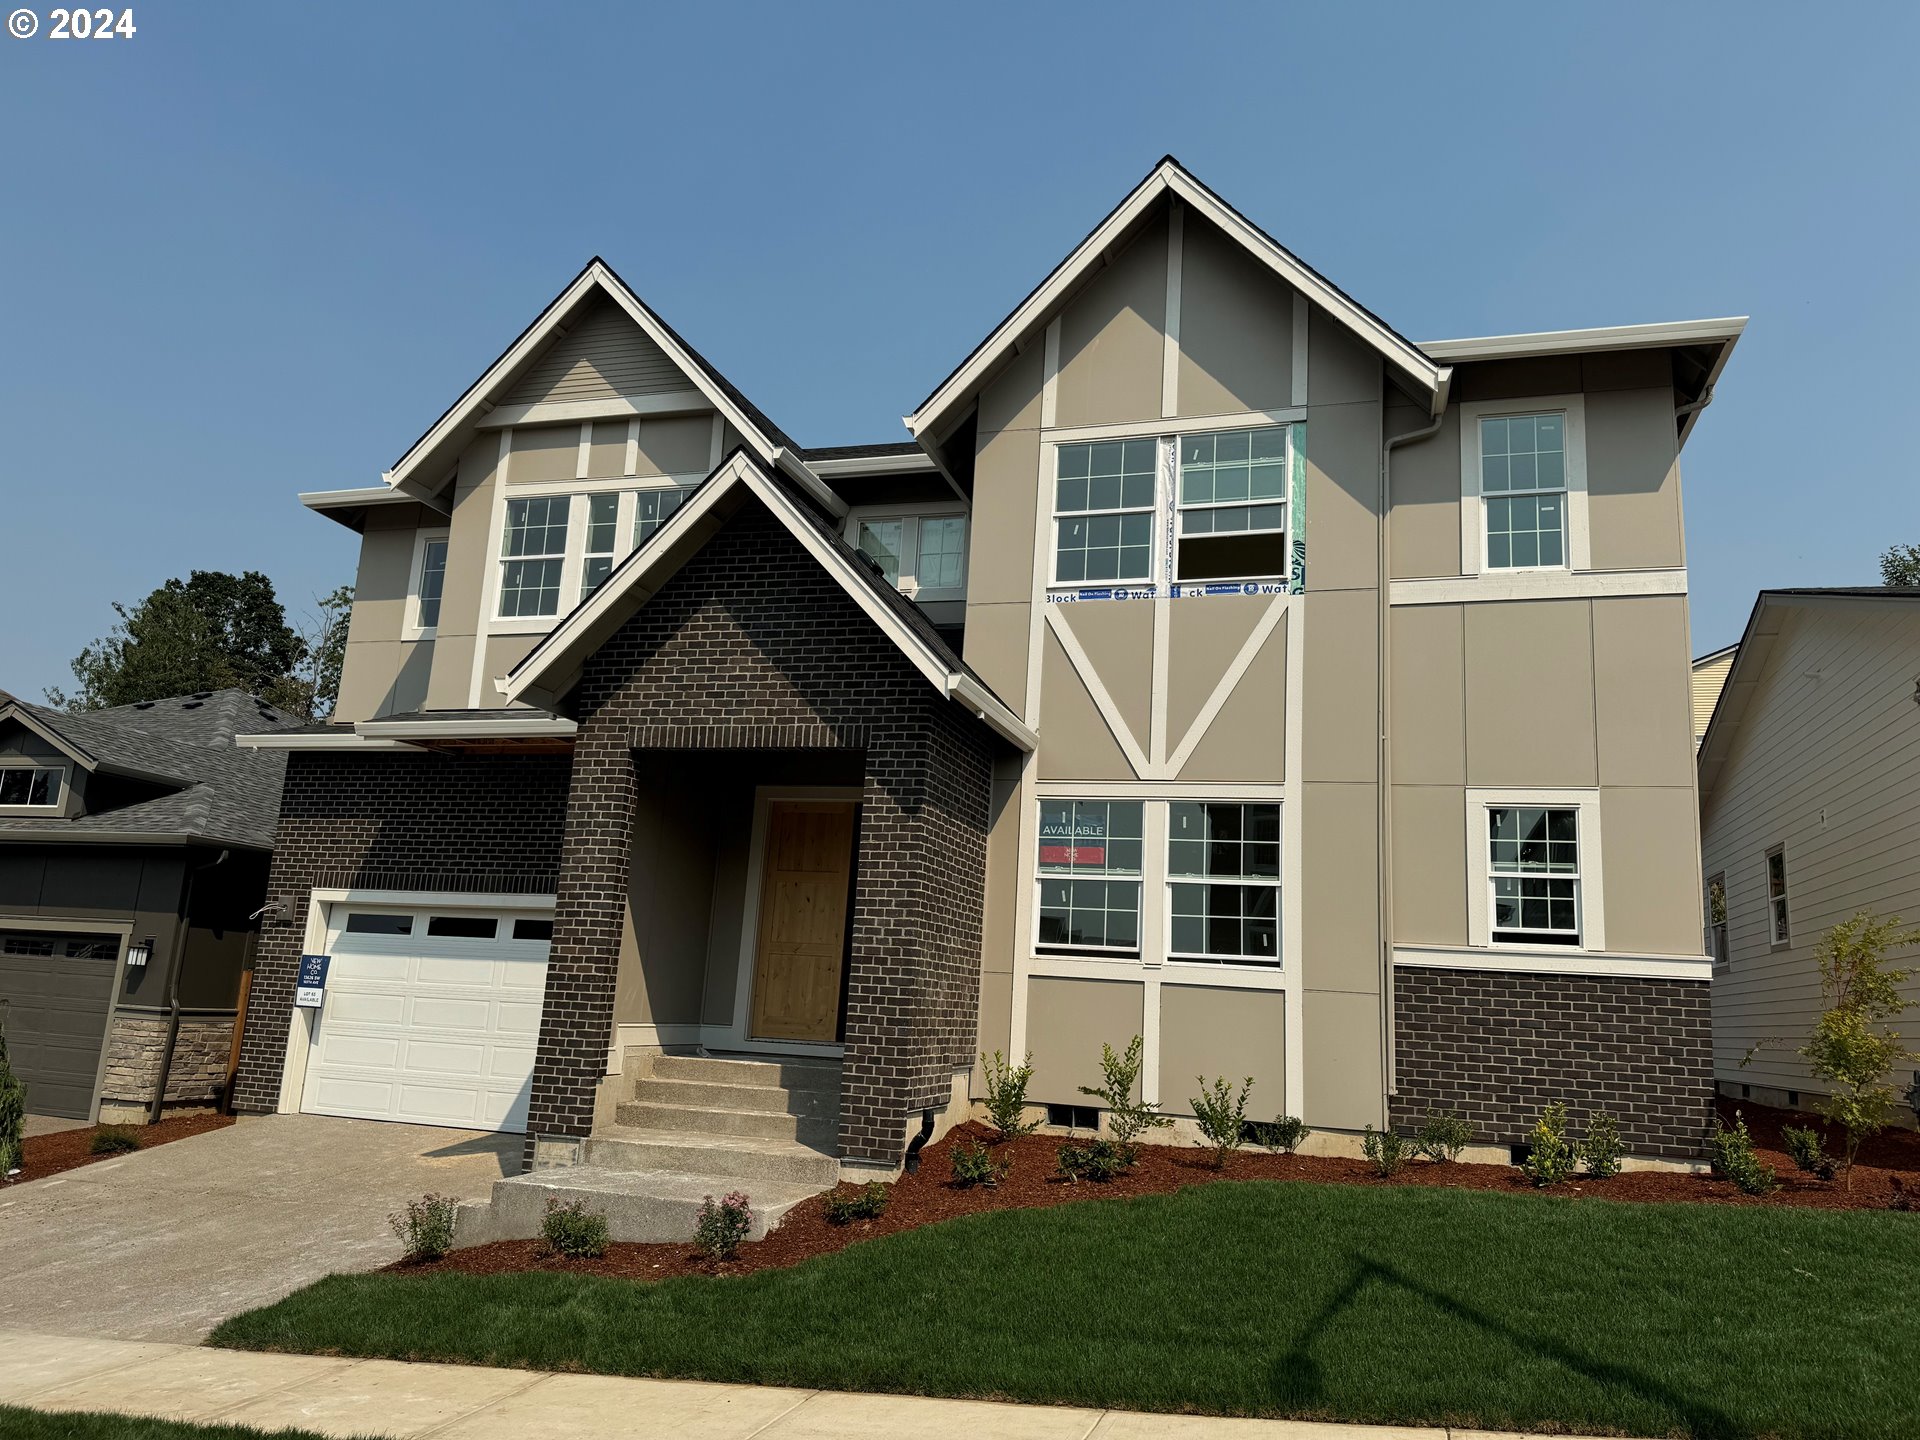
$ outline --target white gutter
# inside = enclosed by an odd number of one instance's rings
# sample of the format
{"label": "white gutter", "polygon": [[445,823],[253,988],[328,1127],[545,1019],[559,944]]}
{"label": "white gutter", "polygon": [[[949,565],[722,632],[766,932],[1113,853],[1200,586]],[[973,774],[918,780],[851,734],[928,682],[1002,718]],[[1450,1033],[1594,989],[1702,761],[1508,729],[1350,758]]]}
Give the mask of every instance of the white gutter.
{"label": "white gutter", "polygon": [[396,740],[366,738],[343,728],[339,734],[297,733],[274,732],[233,736],[233,744],[238,748],[313,752],[420,751],[421,747]]}
{"label": "white gutter", "polygon": [[521,721],[478,719],[409,722],[403,721],[357,721],[353,730],[359,736],[371,739],[426,740],[446,738],[499,738],[514,737],[547,738],[571,738],[578,732],[577,723],[564,717],[543,715],[536,719]]}
{"label": "white gutter", "polygon": [[949,699],[956,701],[1025,754],[1037,750],[1038,736],[993,695],[987,691],[970,675],[961,672],[950,674],[946,689]]}

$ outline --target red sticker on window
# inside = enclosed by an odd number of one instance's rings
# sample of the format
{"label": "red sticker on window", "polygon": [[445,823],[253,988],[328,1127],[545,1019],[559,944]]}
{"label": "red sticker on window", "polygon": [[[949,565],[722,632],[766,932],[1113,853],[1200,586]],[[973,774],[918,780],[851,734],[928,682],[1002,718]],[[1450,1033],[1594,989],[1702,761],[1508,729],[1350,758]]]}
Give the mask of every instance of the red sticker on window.
{"label": "red sticker on window", "polygon": [[1039,852],[1040,863],[1044,865],[1073,865],[1095,867],[1104,867],[1106,860],[1106,846],[1041,845]]}

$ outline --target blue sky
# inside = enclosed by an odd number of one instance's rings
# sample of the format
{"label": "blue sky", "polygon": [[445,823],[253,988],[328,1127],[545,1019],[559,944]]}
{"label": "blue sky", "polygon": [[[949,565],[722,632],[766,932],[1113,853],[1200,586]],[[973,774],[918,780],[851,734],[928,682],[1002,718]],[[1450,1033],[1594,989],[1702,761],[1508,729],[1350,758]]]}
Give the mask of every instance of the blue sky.
{"label": "blue sky", "polygon": [[905,438],[897,419],[1166,151],[1413,339],[1740,314],[1753,322],[1684,459],[1696,651],[1733,640],[1760,586],[1876,582],[1875,555],[1893,540],[1920,542],[1909,353],[1920,301],[1920,92],[1910,73],[1920,8],[1744,5],[1471,6],[859,5],[135,4],[132,40],[56,42],[40,37],[0,40],[0,604],[0,685],[36,697],[112,619],[109,608],[191,568],[265,569],[295,611],[353,574],[354,536],[298,507],[297,491],[370,484],[596,251],[804,445]]}

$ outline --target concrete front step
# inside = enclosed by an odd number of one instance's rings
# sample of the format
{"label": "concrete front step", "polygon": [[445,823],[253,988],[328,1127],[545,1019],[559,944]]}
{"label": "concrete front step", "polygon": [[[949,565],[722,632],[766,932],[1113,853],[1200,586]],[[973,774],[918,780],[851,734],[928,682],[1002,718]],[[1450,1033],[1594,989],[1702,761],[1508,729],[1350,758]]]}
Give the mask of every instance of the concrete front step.
{"label": "concrete front step", "polygon": [[826,1188],[838,1182],[839,1161],[831,1154],[787,1140],[635,1128],[616,1125],[588,1138],[585,1148],[586,1164],[604,1169],[643,1172],[656,1171],[724,1177],[740,1181],[771,1182]]}
{"label": "concrete front step", "polygon": [[840,1083],[841,1063],[831,1060],[793,1059],[764,1060],[660,1053],[650,1057],[650,1073],[661,1079],[700,1081],[737,1085],[776,1086],[797,1089],[837,1091]]}
{"label": "concrete front step", "polygon": [[771,1085],[745,1084],[648,1077],[639,1077],[632,1082],[632,1100],[655,1104],[730,1111],[754,1111],[813,1116],[837,1116],[839,1107],[838,1091],[796,1090]]}
{"label": "concrete front step", "polygon": [[606,1216],[612,1241],[637,1243],[691,1241],[703,1198],[740,1190],[748,1193],[753,1220],[748,1239],[761,1239],[799,1202],[825,1186],[764,1180],[748,1182],[729,1175],[607,1169],[592,1164],[551,1168],[496,1181],[489,1201],[465,1201],[456,1212],[454,1245],[459,1249],[500,1240],[538,1238],[549,1198],[565,1203],[584,1201],[589,1211]]}
{"label": "concrete front step", "polygon": [[615,1112],[618,1125],[647,1130],[793,1141],[812,1147],[831,1150],[837,1139],[837,1122],[831,1115],[805,1116],[776,1111],[719,1109],[634,1101],[621,1103]]}

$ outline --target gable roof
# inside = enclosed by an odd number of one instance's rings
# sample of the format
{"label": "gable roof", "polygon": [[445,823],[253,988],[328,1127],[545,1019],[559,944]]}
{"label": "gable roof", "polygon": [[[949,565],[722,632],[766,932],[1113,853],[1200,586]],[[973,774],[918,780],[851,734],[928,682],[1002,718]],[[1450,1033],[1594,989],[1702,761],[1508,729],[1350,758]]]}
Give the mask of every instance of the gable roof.
{"label": "gable roof", "polygon": [[752,495],[788,530],[936,689],[962,705],[1022,751],[1034,750],[1037,737],[948,646],[928,619],[811,510],[800,504],[753,456],[737,449],[692,493],[671,518],[626,557],[592,595],[561,620],[507,676],[501,688],[507,699],[551,707],[573,684],[584,661],[711,538],[733,511],[730,502]]}
{"label": "gable roof", "polygon": [[1349,328],[1430,399],[1431,413],[1438,414],[1446,403],[1451,372],[1275,240],[1170,156],[1164,157],[1132,191],[1061,261],[903,422],[916,439],[926,443],[938,437],[1006,353],[1069,296],[1079,280],[1100,264],[1110,246],[1162,196],[1178,198],[1203,216],[1284,280]]}
{"label": "gable roof", "polygon": [[1804,587],[1760,591],[1739,643],[1697,754],[1700,800],[1704,808],[1729,759],[1733,742],[1792,610],[1825,605],[1920,605],[1920,588],[1894,587]]}
{"label": "gable roof", "polygon": [[416,440],[383,477],[388,487],[428,499],[437,489],[451,455],[466,443],[479,420],[507,395],[571,319],[602,296],[617,306],[687,377],[692,387],[731,424],[761,461],[789,475],[816,501],[838,516],[846,512],[845,503],[808,468],[800,447],[640,298],[602,258],[595,256],[443,414]]}
{"label": "gable roof", "polygon": [[12,721],[42,736],[94,775],[120,776],[167,789],[166,793],[83,816],[0,816],[0,841],[178,844],[193,842],[271,850],[285,763],[284,754],[257,753],[234,745],[236,734],[283,729],[294,723],[272,706],[243,690],[229,689],[86,712],[62,712],[7,696],[0,704],[0,723]]}

